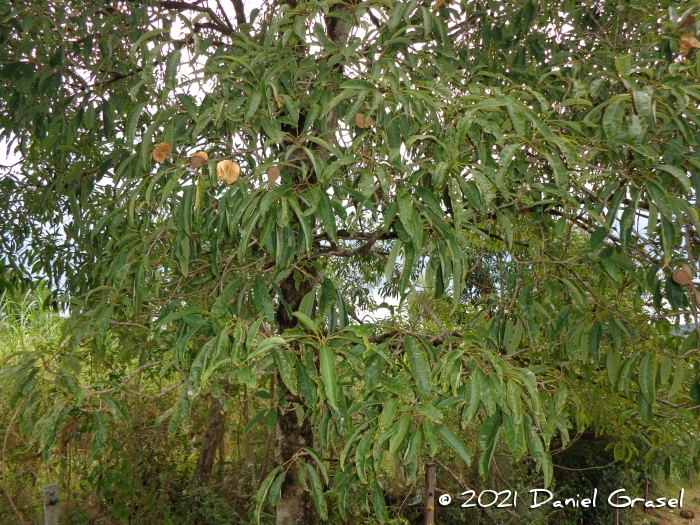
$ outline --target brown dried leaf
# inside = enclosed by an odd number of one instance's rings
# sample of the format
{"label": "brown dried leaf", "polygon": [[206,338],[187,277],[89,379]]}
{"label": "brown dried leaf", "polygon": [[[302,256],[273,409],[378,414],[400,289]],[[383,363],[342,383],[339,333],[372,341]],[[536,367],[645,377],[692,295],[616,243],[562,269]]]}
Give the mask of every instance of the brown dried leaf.
{"label": "brown dried leaf", "polygon": [[687,14],[686,16],[682,18],[677,29],[678,30],[694,25],[696,22],[696,20],[694,16],[690,14]]}
{"label": "brown dried leaf", "polygon": [[194,169],[199,168],[203,166],[207,163],[208,157],[207,152],[201,151],[194,154],[190,157],[190,167]]}
{"label": "brown dried leaf", "polygon": [[268,191],[271,191],[276,185],[280,177],[280,169],[276,166],[272,166],[267,170],[268,182]]}
{"label": "brown dried leaf", "polygon": [[694,301],[696,306],[699,307],[700,307],[700,291],[699,291],[696,289],[694,289]]}
{"label": "brown dried leaf", "polygon": [[357,127],[362,128],[367,128],[375,125],[376,123],[372,118],[368,117],[366,118],[363,113],[357,113],[355,116],[355,123]]}
{"label": "brown dried leaf", "polygon": [[217,176],[218,180],[222,181],[228,185],[233,184],[238,178],[240,174],[240,168],[239,164],[230,160],[226,159],[217,163]]}
{"label": "brown dried leaf", "polygon": [[692,278],[682,269],[673,271],[672,276],[673,280],[678,284],[683,285],[688,285],[692,284]]}
{"label": "brown dried leaf", "polygon": [[361,158],[364,163],[368,165],[370,165],[371,164],[373,159],[372,152],[370,149],[362,149],[361,152]]}
{"label": "brown dried leaf", "polygon": [[445,0],[437,0],[434,6],[434,10],[436,10],[440,8],[445,2]]}
{"label": "brown dried leaf", "polygon": [[700,43],[695,36],[691,33],[685,33],[681,35],[679,45],[679,50],[681,55],[687,55],[691,48],[700,48]]}

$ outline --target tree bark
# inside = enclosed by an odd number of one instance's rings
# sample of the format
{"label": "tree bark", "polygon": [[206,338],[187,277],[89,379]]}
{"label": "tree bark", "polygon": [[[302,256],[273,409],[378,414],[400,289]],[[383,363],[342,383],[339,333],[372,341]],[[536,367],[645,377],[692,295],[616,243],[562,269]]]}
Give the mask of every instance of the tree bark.
{"label": "tree bark", "polygon": [[220,399],[212,397],[210,404],[210,411],[196,467],[192,479],[192,484],[207,484],[210,479],[217,453],[221,445],[224,434],[226,415],[223,411],[223,405]]}
{"label": "tree bark", "polygon": [[[294,458],[302,447],[313,447],[313,433],[310,418],[306,418],[300,427],[293,403],[304,405],[303,399],[286,390],[283,396],[286,406],[282,406],[278,415],[276,426],[275,460],[279,466]],[[298,477],[298,469],[293,465],[288,471],[282,486],[281,497],[276,516],[276,525],[315,525],[319,521],[312,498],[303,488]],[[314,280],[310,277],[296,284],[293,272],[280,283],[281,292],[293,311],[297,311],[304,296],[312,290]],[[296,326],[296,318],[289,316],[281,303],[276,313],[280,331]],[[279,388],[286,389],[280,381]],[[316,274],[311,266],[311,274]],[[304,461],[301,457],[298,461]]]}
{"label": "tree bark", "polygon": [[[276,427],[276,438],[275,457],[278,464],[282,464],[292,458],[303,447],[313,447],[313,436],[310,418],[306,418],[300,428],[295,411],[291,408],[293,402],[301,403],[301,399],[287,391],[282,398],[290,404],[283,413],[279,414]],[[319,522],[314,504],[311,497],[303,488],[298,478],[298,469],[293,465],[287,472],[282,488],[282,497],[277,509],[276,520],[276,525],[313,525]]]}

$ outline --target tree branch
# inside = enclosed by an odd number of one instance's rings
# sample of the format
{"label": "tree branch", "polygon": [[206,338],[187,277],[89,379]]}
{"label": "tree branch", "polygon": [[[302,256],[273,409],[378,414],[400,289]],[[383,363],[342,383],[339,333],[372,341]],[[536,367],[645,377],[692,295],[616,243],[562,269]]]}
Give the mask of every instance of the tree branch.
{"label": "tree branch", "polygon": [[236,17],[236,21],[239,26],[246,23],[246,19],[245,14],[243,2],[242,0],[231,0],[235,11]]}
{"label": "tree branch", "polygon": [[228,27],[226,23],[220,19],[220,18],[211,8],[198,5],[191,4],[182,1],[162,0],[157,4],[166,9],[172,9],[178,11],[193,11],[207,13],[219,31],[226,35],[233,33],[233,29]]}

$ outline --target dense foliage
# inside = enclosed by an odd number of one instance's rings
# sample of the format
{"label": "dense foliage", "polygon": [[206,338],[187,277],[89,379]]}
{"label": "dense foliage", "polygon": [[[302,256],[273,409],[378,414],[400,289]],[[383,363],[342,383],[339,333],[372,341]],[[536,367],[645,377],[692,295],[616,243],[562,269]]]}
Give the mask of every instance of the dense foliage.
{"label": "dense foliage", "polygon": [[[69,315],[60,347],[22,349],[7,356],[0,378],[23,435],[38,446],[48,463],[60,429],[74,420],[89,422],[94,457],[102,454],[112,422],[130,420],[124,398],[177,395],[166,413],[170,441],[191,426],[191,408],[201,399],[212,404],[200,458],[203,477],[225,413],[240,387],[271,402],[249,421],[276,428],[276,464],[257,491],[257,517],[266,501],[277,507],[277,523],[309,523],[336,510],[344,518],[357,506],[373,510],[380,522],[389,519],[383,495],[388,463],[408,482],[416,481],[422,460],[445,447],[467,465],[476,454],[480,475],[487,476],[500,441],[516,459],[532,457],[546,487],[553,480],[552,451],[589,428],[612,435],[615,460],[644,456],[649,468],[680,446],[696,459],[695,411],[700,402],[697,362],[700,295],[693,280],[698,269],[700,219],[697,210],[700,67],[693,44],[696,3],[676,4],[659,0],[535,2],[298,2],[291,0],[248,10],[234,0],[235,26],[221,6],[173,2],[11,3],[0,7],[0,136],[15,144],[22,160],[0,178],[0,261],[9,277],[45,277],[60,294],[57,301]],[[383,318],[371,315],[385,298],[393,297]],[[59,358],[55,366],[46,366],[46,353]]]}

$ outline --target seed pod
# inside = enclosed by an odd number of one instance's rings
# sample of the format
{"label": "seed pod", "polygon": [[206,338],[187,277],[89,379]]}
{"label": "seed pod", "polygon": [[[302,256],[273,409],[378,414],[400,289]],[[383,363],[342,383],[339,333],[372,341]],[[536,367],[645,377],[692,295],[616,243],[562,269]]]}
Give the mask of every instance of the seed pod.
{"label": "seed pod", "polygon": [[268,191],[271,191],[276,185],[280,177],[280,169],[276,166],[272,166],[267,170],[268,182]]}
{"label": "seed pod", "polygon": [[207,153],[203,151],[199,151],[190,157],[190,167],[194,169],[199,168],[203,166],[207,163],[208,157]]}
{"label": "seed pod", "polygon": [[239,164],[230,160],[226,159],[217,163],[217,176],[218,180],[222,181],[228,185],[232,184],[238,179],[240,172],[240,168]]}
{"label": "seed pod", "polygon": [[691,48],[700,48],[700,43],[692,33],[685,33],[681,35],[679,43],[679,50],[681,55],[687,55]]}
{"label": "seed pod", "polygon": [[157,162],[163,162],[171,152],[171,148],[169,144],[165,142],[160,142],[155,148],[152,155],[154,160]]}
{"label": "seed pod", "polygon": [[694,273],[693,269],[689,264],[685,263],[682,265],[682,269],[688,276],[688,277],[692,279],[694,277]]}
{"label": "seed pod", "polygon": [[684,269],[680,269],[673,271],[672,276],[673,280],[678,284],[683,285],[692,285],[692,279]]}

